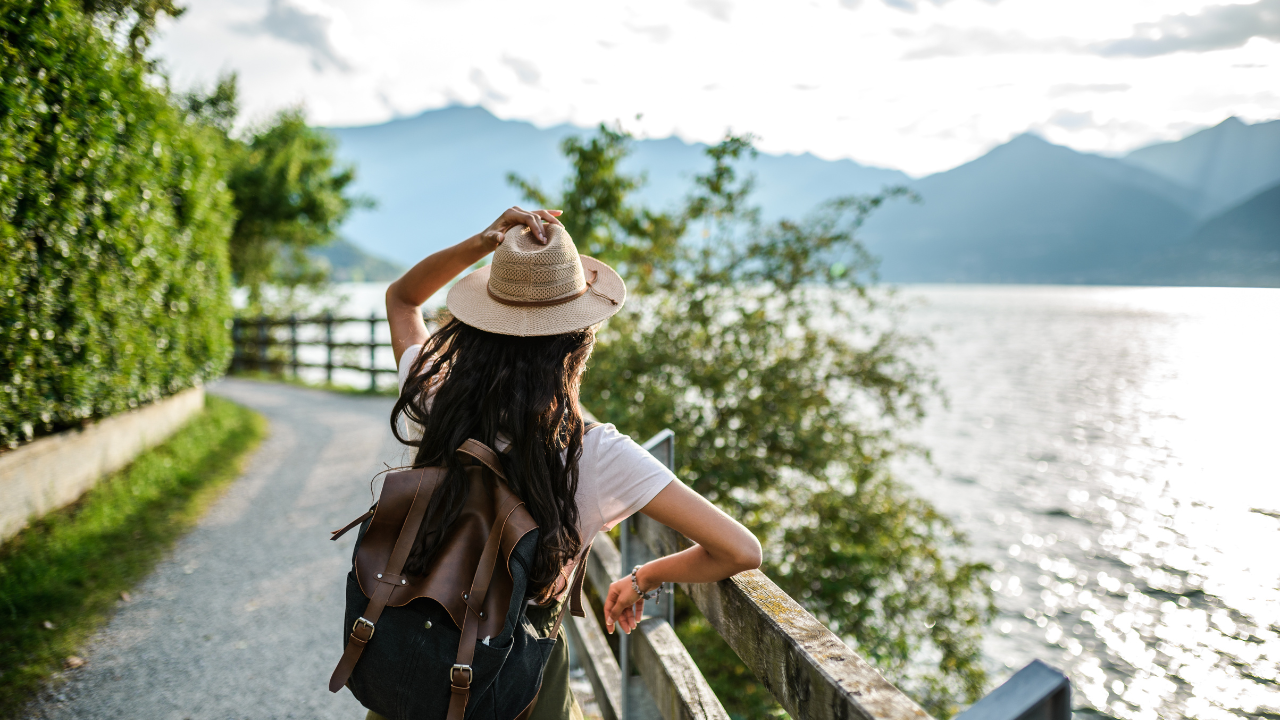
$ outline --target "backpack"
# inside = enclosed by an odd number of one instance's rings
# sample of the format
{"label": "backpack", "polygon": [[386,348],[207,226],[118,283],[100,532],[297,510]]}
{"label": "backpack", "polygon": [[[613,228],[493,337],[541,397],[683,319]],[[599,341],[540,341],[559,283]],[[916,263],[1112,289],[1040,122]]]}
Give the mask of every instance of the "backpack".
{"label": "backpack", "polygon": [[[536,549],[539,529],[521,500],[511,492],[495,451],[471,438],[458,447],[471,488],[457,521],[448,529],[423,577],[405,575],[402,571],[432,495],[448,473],[445,467],[419,468],[387,474],[378,502],[364,515],[332,534],[334,541],[359,524],[360,529],[347,582],[344,633],[349,627],[344,652],[330,680],[331,693],[347,686],[361,704],[391,720],[460,720],[474,718],[509,720],[529,717],[541,686],[543,671],[556,642],[565,607],[549,637],[539,637],[525,614],[527,582]],[[569,609],[575,616],[583,617],[580,594],[589,544],[581,554],[570,585]]]}

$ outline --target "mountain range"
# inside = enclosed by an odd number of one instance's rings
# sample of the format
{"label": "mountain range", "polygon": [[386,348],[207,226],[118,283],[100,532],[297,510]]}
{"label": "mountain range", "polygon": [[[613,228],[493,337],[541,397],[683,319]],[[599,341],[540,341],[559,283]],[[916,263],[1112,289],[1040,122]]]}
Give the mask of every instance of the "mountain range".
{"label": "mountain range", "polygon": [[[962,166],[915,180],[894,169],[864,166],[849,160],[828,161],[811,155],[760,155],[744,165],[757,178],[754,199],[767,219],[803,216],[823,200],[840,195],[874,193],[887,186],[904,185],[915,191],[921,202],[892,202],[872,216],[861,231],[868,248],[882,259],[881,278],[891,282],[975,282],[1280,286],[1280,120],[1250,125],[1232,118],[1177,141],[1148,146],[1118,159],[1082,153],[1025,133]],[[570,168],[558,149],[563,138],[590,132],[567,124],[541,129],[522,121],[500,120],[483,108],[454,106],[374,126],[332,129],[341,159],[357,166],[356,190],[377,200],[377,210],[357,212],[344,226],[343,233],[362,249],[407,265],[484,227],[500,209],[523,201],[505,179],[509,171],[530,179],[555,194]],[[621,169],[647,177],[636,199],[653,207],[671,207],[688,192],[692,176],[706,168],[705,145],[670,138],[637,141]]]}

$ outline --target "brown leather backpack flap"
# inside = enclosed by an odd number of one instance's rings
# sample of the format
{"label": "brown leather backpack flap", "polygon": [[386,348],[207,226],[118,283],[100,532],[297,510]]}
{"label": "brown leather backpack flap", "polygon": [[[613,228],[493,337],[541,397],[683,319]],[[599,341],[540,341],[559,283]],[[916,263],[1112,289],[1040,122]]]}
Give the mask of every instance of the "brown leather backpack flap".
{"label": "brown leather backpack flap", "polygon": [[425,493],[424,499],[428,500],[445,477],[445,469],[432,467],[407,470],[387,474],[373,516],[356,553],[356,575],[362,591],[366,597],[371,597],[377,585],[377,574],[384,571],[414,499],[419,492]]}
{"label": "brown leather backpack flap", "polygon": [[[509,605],[513,583],[508,566],[511,552],[522,537],[537,526],[522,503],[517,501],[506,517],[496,517],[499,511],[512,495],[510,490],[491,473],[478,465],[466,468],[470,489],[463,509],[424,576],[403,575],[387,602],[388,607],[402,606],[419,597],[430,597],[446,609],[457,626],[461,627],[467,609],[463,594],[469,592],[475,579],[482,552],[495,523],[501,523],[500,561],[496,562],[482,606],[484,613],[478,628],[480,638],[501,633]],[[355,567],[360,586],[367,598],[378,583],[377,573],[383,573],[416,492],[433,492],[446,475],[442,467],[388,474],[375,514],[357,553]],[[420,489],[416,473],[425,473]]]}

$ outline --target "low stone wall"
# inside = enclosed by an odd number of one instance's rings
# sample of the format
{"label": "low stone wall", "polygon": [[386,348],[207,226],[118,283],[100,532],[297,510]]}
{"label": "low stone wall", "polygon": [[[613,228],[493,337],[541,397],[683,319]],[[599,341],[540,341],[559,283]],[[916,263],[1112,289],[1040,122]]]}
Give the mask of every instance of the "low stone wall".
{"label": "low stone wall", "polygon": [[125,466],[142,452],[164,441],[204,406],[204,389],[198,387],[189,389],[144,407],[107,418],[86,427],[42,438],[0,456],[0,541],[7,540],[26,526],[30,520],[75,501],[102,477]]}

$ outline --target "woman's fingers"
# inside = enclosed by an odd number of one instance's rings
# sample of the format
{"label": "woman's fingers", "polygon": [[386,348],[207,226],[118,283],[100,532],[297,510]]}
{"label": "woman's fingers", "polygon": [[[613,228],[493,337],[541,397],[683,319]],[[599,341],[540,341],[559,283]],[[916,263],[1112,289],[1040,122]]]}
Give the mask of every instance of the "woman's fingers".
{"label": "woman's fingers", "polygon": [[540,243],[547,243],[542,228],[542,221],[540,217],[534,213],[523,209],[518,206],[514,206],[503,213],[503,218],[509,221],[511,225],[520,224],[528,226]]}
{"label": "woman's fingers", "polygon": [[544,244],[547,242],[543,228],[543,221],[541,217],[535,213],[531,212],[525,212],[522,222],[532,230],[538,241]]}
{"label": "woman's fingers", "polygon": [[542,210],[534,211],[539,217],[551,223],[563,226],[561,222],[556,218],[561,212],[557,210],[547,210]]}
{"label": "woman's fingers", "polygon": [[619,590],[615,585],[611,585],[608,592],[606,600],[604,604],[604,613],[607,631],[611,634],[613,633],[615,624],[615,619],[618,615],[617,608],[619,597]]}
{"label": "woman's fingers", "polygon": [[604,612],[607,632],[612,634],[617,627],[629,634],[634,630],[639,620],[643,615],[644,602],[642,598],[629,605],[624,604],[623,598],[629,598],[634,596],[629,585],[629,578],[623,578],[610,585],[604,605]]}
{"label": "woman's fingers", "polygon": [[633,631],[636,625],[636,616],[634,608],[629,606],[624,609],[620,614],[616,622],[617,626],[621,628],[625,634],[629,634]]}
{"label": "woman's fingers", "polygon": [[513,206],[505,211],[490,227],[490,231],[496,232],[502,235],[513,226],[522,225],[528,226],[539,242],[546,244],[547,240],[543,225],[543,221],[563,226],[557,218],[563,212],[559,210],[544,210],[527,211],[518,206]]}

